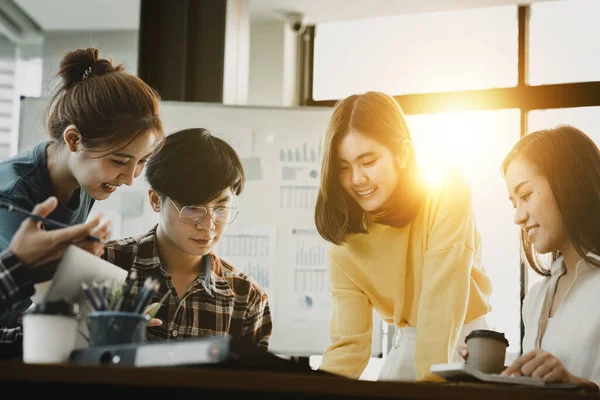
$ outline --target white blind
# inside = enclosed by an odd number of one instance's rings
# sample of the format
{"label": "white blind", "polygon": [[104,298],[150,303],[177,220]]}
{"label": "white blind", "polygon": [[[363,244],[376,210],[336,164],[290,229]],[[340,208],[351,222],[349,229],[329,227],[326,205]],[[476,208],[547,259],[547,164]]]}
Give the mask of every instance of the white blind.
{"label": "white blind", "polygon": [[12,138],[12,131],[15,95],[14,83],[15,79],[15,55],[14,48],[10,51],[12,46],[5,44],[0,47],[0,160],[4,160],[10,156],[10,150]]}

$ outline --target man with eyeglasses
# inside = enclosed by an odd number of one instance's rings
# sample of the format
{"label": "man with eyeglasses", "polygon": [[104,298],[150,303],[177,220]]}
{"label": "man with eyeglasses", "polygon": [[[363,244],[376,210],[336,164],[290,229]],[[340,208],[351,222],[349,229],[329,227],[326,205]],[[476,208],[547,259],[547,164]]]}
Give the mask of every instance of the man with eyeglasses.
{"label": "man with eyeglasses", "polygon": [[150,186],[149,199],[152,209],[159,215],[159,222],[147,234],[108,242],[103,257],[110,262],[131,272],[136,271],[132,292],[138,294],[147,277],[160,280],[160,289],[153,302],[158,301],[170,291],[156,315],[164,323],[147,329],[146,340],[167,340],[206,336],[222,336],[227,335],[263,350],[268,350],[272,327],[269,301],[266,293],[253,278],[239,271],[211,251],[229,226],[239,214],[235,197],[242,192],[245,179],[241,161],[232,147],[204,129],[188,129],[168,135],[163,147],[149,161],[146,167],[146,176]]}

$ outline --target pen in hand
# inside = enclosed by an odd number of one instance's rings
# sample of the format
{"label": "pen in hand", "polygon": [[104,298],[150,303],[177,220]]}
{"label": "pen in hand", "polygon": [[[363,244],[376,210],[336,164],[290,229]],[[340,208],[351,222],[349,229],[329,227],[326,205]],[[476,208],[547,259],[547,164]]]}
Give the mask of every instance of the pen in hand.
{"label": "pen in hand", "polygon": [[[49,226],[52,226],[56,228],[68,228],[69,226],[65,224],[46,218],[37,215],[8,203],[0,202],[0,209],[5,209],[10,212],[14,212],[23,215],[27,216],[35,220],[43,223]],[[97,242],[101,242],[101,239],[95,236],[87,235],[85,238],[85,240]]]}

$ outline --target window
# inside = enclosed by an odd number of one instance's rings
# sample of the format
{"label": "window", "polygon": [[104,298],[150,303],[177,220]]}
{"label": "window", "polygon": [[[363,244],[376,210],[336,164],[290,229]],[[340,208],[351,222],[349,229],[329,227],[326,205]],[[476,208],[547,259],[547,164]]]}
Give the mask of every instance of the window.
{"label": "window", "polygon": [[[419,164],[427,171],[436,171],[446,166],[458,166],[470,177],[474,210],[482,240],[482,263],[491,281],[493,290],[491,300],[493,310],[488,319],[491,328],[505,332],[510,344],[508,351],[515,354],[521,350],[520,341],[520,274],[519,229],[513,222],[513,211],[501,173],[500,164],[519,137],[520,125],[520,111],[511,109],[498,111],[480,111],[434,114],[426,114],[407,117],[413,138]],[[430,177],[435,180],[435,173]]]}
{"label": "window", "polygon": [[528,132],[532,132],[541,129],[550,128],[560,124],[567,124],[572,125],[586,133],[593,140],[600,145],[600,107],[581,107],[577,108],[554,109],[548,110],[536,110],[529,112]]}
{"label": "window", "polygon": [[517,85],[517,6],[504,6],[456,11],[383,17],[351,21],[323,23],[316,26],[314,53],[314,65],[313,100],[339,99],[354,93],[372,90],[382,91],[393,95],[512,86]]}
{"label": "window", "polygon": [[27,97],[40,97],[42,90],[42,57],[36,57],[38,58],[22,59],[17,60],[17,68],[19,71],[18,77],[20,78],[16,85],[20,88],[20,95]]}
{"label": "window", "polygon": [[596,0],[571,0],[567,1],[555,1],[535,3],[531,5],[531,9],[529,41],[529,83],[533,85],[594,81],[600,80],[600,54],[597,50],[600,46],[600,37],[597,26],[600,13],[600,2]]}

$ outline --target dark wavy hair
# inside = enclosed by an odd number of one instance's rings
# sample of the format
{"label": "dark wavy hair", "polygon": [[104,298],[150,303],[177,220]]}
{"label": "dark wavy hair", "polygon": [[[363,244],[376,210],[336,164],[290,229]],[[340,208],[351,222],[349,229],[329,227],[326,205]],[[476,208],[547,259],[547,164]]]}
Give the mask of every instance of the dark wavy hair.
{"label": "dark wavy hair", "polygon": [[212,135],[208,130],[200,128],[193,128],[180,131],[167,135],[163,147],[150,158],[145,168],[147,180],[151,188],[163,197],[169,197],[183,205],[193,205],[204,204],[212,200],[222,191],[230,187],[237,196],[243,191],[245,180],[244,170],[240,158],[232,147],[221,139]]}

